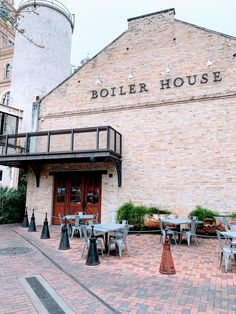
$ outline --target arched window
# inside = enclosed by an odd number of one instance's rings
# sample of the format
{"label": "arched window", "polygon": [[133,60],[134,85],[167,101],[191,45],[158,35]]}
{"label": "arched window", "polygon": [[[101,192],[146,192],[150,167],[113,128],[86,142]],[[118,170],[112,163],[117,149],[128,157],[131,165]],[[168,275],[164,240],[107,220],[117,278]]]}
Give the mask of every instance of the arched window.
{"label": "arched window", "polygon": [[10,78],[11,66],[9,63],[7,65],[6,63],[5,70],[5,78],[9,79]]}
{"label": "arched window", "polygon": [[9,106],[10,104],[10,91],[8,91],[3,95],[2,99],[2,103],[5,105]]}

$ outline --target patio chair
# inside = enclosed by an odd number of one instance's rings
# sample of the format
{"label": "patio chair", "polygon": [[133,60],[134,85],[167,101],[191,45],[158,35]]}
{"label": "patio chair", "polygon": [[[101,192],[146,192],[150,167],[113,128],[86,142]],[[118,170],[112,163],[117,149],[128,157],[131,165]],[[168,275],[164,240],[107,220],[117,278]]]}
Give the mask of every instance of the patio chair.
{"label": "patio chair", "polygon": [[[60,213],[57,215],[59,216],[60,226],[60,234],[62,229],[62,228],[65,224],[65,220],[63,215],[64,214]],[[69,220],[66,220],[67,224],[66,224],[68,235],[70,236],[72,232],[72,224],[73,222]]]}
{"label": "patio chair", "polygon": [[128,253],[127,241],[126,243],[129,227],[129,225],[127,224],[125,224],[123,233],[120,233],[115,236],[116,237],[111,237],[109,238],[108,251],[108,257],[110,253],[110,249],[113,244],[115,245],[116,249],[118,249],[119,253],[119,257],[121,258],[122,254],[122,246],[123,248],[123,245]]}
{"label": "patio chair", "polygon": [[86,221],[86,225],[92,226],[93,224],[94,226],[94,220],[92,219],[87,219]]}
{"label": "patio chair", "polygon": [[93,224],[98,224],[99,213],[96,213],[94,216],[93,222],[95,223]]}
{"label": "patio chair", "polygon": [[[115,238],[119,236],[122,236],[124,232],[124,228],[123,230],[121,229],[122,230],[113,231],[113,232],[109,234],[109,238]],[[117,223],[123,225],[128,225],[128,221],[126,220],[122,220]]]}
{"label": "patio chair", "polygon": [[75,232],[77,232],[78,234],[78,231],[81,239],[83,235],[82,230],[82,226],[80,217],[76,215],[75,218],[75,225],[72,226],[71,238],[73,237]]}
{"label": "patio chair", "polygon": [[236,248],[235,248],[231,246],[231,242],[230,240],[224,233],[217,230],[216,232],[221,251],[220,264],[220,269],[222,266],[222,260],[224,259],[225,268],[225,272],[229,271],[228,270],[229,263],[230,257],[234,256],[236,253]]}
{"label": "patio chair", "polygon": [[113,211],[115,212],[112,212],[112,216],[111,221],[112,223],[116,223],[117,221],[117,211]]}
{"label": "patio chair", "polygon": [[170,228],[166,223],[166,228],[163,227],[163,223],[161,219],[160,220],[160,229],[161,231],[160,242],[164,242],[167,235],[170,237],[170,241],[173,236],[174,239],[176,245],[177,243],[176,238],[176,234],[175,230],[171,230]]}
{"label": "patio chair", "polygon": [[191,220],[190,229],[188,230],[183,230],[180,234],[180,243],[182,240],[182,236],[185,235],[186,235],[187,239],[188,246],[190,246],[192,236],[193,237],[194,237],[196,244],[197,245],[198,245],[197,236],[196,234],[197,222],[196,218],[192,219]]}
{"label": "patio chair", "polygon": [[227,217],[221,217],[220,220],[223,225],[224,225],[225,231],[229,231],[228,222],[228,221]]}
{"label": "patio chair", "polygon": [[[84,238],[85,243],[84,246],[82,254],[82,258],[83,258],[85,249],[89,250],[90,241],[88,231],[90,231],[92,230],[88,230],[87,226],[86,225],[82,225],[82,230]],[[100,239],[96,239],[96,244],[99,245],[101,250],[102,256],[104,256],[103,252],[104,248],[104,245],[102,245],[102,241]]]}

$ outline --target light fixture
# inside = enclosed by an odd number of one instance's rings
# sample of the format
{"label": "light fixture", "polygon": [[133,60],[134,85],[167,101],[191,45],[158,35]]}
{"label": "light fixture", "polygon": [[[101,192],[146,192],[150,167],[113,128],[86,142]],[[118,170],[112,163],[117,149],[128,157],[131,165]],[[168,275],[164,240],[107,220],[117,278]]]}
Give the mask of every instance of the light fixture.
{"label": "light fixture", "polygon": [[169,65],[168,63],[165,69],[165,72],[168,73],[172,72],[171,71],[171,67],[170,69]]}
{"label": "light fixture", "polygon": [[133,79],[134,78],[134,74],[133,71],[131,71],[128,76],[129,79]]}
{"label": "light fixture", "polygon": [[96,86],[97,85],[101,84],[103,82],[99,75],[98,74],[95,82]]}
{"label": "light fixture", "polygon": [[211,66],[213,63],[208,57],[208,59],[207,66]]}

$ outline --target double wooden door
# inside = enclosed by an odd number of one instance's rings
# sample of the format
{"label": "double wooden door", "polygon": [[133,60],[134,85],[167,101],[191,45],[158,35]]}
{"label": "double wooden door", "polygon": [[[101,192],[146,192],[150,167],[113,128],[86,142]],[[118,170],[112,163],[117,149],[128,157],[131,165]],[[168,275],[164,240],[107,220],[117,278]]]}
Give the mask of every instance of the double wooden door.
{"label": "double wooden door", "polygon": [[101,211],[101,174],[97,172],[77,173],[68,173],[55,174],[54,202],[53,221],[54,224],[59,224],[59,212],[63,215],[72,215],[78,212],[82,212],[88,214],[98,214],[98,221],[100,221]]}

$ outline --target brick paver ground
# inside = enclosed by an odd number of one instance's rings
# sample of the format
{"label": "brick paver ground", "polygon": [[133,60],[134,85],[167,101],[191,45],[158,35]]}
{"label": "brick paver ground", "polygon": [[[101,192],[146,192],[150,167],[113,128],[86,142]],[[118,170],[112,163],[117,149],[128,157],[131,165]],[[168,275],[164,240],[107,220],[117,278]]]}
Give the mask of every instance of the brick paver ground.
{"label": "brick paver ground", "polygon": [[185,244],[177,245],[170,245],[176,271],[176,275],[163,275],[159,273],[159,269],[162,253],[162,246],[159,241],[160,236],[156,234],[128,235],[129,257],[125,251],[121,260],[118,256],[100,257],[100,266],[88,266],[84,263],[86,259],[81,257],[84,241],[76,237],[70,240],[71,249],[63,251],[58,249],[60,239],[59,226],[50,226],[51,239],[40,240],[41,227],[37,227],[37,232],[29,232],[17,225],[0,225],[1,238],[0,249],[11,247],[27,247],[32,250],[25,254],[0,255],[0,314],[27,313],[38,313],[24,289],[19,279],[20,277],[40,275],[44,277],[48,283],[75,313],[162,313],[169,314],[220,313],[236,314],[236,265],[233,261],[227,274],[219,268],[219,251],[217,239],[199,239],[199,247],[194,244],[189,247]]}

